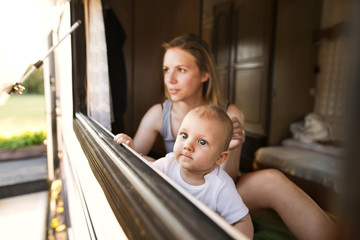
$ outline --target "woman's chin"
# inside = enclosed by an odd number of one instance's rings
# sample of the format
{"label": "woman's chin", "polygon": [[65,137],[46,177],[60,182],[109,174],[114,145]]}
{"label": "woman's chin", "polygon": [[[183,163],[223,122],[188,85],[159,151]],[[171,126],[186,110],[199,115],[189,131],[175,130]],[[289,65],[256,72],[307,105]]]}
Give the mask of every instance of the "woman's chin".
{"label": "woman's chin", "polygon": [[169,96],[171,97],[171,101],[173,102],[177,102],[182,100],[178,97],[179,96],[174,95]]}

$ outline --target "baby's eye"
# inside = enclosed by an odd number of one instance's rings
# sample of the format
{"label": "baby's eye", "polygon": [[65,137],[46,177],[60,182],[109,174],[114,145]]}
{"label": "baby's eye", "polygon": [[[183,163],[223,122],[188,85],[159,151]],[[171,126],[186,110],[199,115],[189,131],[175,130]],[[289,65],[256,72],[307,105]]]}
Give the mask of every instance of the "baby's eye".
{"label": "baby's eye", "polygon": [[182,133],[180,134],[183,139],[187,139],[188,135],[186,133]]}
{"label": "baby's eye", "polygon": [[200,145],[205,145],[208,143],[203,139],[201,139],[198,141]]}

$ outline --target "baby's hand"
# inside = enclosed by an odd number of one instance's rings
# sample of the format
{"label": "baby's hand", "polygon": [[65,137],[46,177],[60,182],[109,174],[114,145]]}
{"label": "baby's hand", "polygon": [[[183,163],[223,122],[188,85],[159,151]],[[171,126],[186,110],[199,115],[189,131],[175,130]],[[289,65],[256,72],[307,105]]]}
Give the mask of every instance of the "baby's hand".
{"label": "baby's hand", "polygon": [[118,143],[119,144],[123,143],[127,145],[133,149],[135,150],[135,148],[134,143],[132,138],[127,135],[123,133],[119,133],[121,134],[117,134],[114,138],[114,141]]}
{"label": "baby's hand", "polygon": [[229,146],[229,150],[231,150],[241,145],[245,142],[245,132],[243,127],[241,123],[238,119],[237,117],[232,117],[231,119],[233,123],[233,136]]}

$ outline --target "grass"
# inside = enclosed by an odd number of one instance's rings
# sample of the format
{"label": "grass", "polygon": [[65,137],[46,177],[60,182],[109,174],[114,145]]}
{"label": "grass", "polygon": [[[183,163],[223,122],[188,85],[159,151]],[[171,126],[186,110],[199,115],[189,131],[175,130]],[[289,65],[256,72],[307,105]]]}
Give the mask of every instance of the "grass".
{"label": "grass", "polygon": [[7,138],[16,135],[21,135],[27,132],[37,132],[46,130],[45,111],[45,102],[44,95],[11,95],[7,102],[0,106],[0,137],[5,137]]}

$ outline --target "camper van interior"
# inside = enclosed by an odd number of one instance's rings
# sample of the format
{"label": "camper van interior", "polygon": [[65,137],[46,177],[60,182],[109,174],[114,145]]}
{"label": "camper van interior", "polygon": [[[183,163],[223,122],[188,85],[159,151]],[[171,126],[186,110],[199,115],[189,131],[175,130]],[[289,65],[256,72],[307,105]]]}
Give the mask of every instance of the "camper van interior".
{"label": "camper van interior", "polygon": [[[164,90],[162,72],[163,43],[185,33],[193,33],[205,40],[211,48],[224,96],[242,110],[245,116],[246,139],[242,148],[239,174],[251,172],[266,168],[277,168],[293,181],[321,206],[335,222],[338,218],[337,214],[341,175],[344,170],[345,117],[349,91],[351,66],[349,56],[352,1],[328,0],[152,0],[72,0],[58,2],[64,5],[64,11],[56,33],[50,33],[50,46],[76,21],[81,20],[82,24],[71,36],[71,41],[64,42],[44,64],[45,81],[51,81],[55,90],[45,93],[52,96],[54,110],[49,137],[49,178],[54,189],[62,182],[58,197],[52,200],[56,206],[61,198],[65,208],[61,218],[66,227],[62,229],[72,239],[109,239],[118,238],[143,239],[213,239],[242,238],[220,219],[204,209],[190,197],[184,194],[158,175],[142,161],[140,156],[112,140],[114,135],[123,131],[133,137],[144,114],[151,106],[164,100]],[[268,212],[258,218],[253,218],[255,229],[254,239],[295,239],[275,212]],[[159,137],[151,152],[152,157],[164,156],[165,152],[163,144]],[[317,138],[316,131],[326,127],[326,133]],[[306,118],[315,114],[321,116],[321,121]],[[58,213],[54,211],[49,214],[51,218],[56,218]],[[309,138],[303,136],[310,133]]]}

